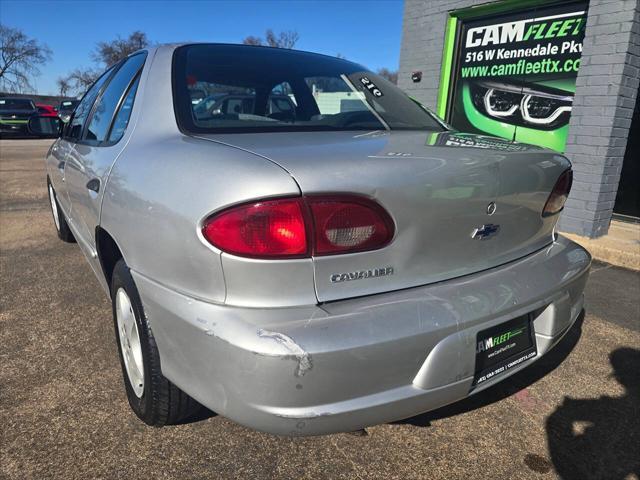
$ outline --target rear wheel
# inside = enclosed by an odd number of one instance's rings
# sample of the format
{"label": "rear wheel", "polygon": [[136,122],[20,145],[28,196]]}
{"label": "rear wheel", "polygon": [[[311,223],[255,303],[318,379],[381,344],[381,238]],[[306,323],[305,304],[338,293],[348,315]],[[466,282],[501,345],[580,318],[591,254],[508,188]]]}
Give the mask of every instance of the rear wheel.
{"label": "rear wheel", "polygon": [[49,180],[47,183],[49,200],[55,227],[59,238],[65,242],[70,243],[75,242],[75,239],[64,216],[59,206],[55,192]]}
{"label": "rear wheel", "polygon": [[194,415],[202,407],[162,375],[160,367],[160,359],[157,347],[142,306],[138,292],[126,263],[121,259],[116,263],[112,277],[111,293],[114,322],[126,392],[130,406],[136,415],[146,424],[158,427],[179,422]]}

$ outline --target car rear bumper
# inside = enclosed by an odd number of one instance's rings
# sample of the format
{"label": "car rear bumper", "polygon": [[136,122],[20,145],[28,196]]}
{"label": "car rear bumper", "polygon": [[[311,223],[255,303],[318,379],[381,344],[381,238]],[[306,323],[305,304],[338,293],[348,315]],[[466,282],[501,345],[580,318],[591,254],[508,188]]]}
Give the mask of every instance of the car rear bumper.
{"label": "car rear bumper", "polygon": [[[366,426],[406,418],[457,401],[510,376],[540,358],[567,332],[582,310],[584,289],[591,259],[583,248],[561,236],[557,241],[532,255],[493,269],[444,282],[406,290],[306,307],[266,309],[240,308],[208,303],[184,296],[132,271],[159,348],[163,374],[203,405],[246,426],[273,433],[288,435],[313,435],[356,430]],[[479,331],[533,311],[537,355],[473,389],[476,336]]]}

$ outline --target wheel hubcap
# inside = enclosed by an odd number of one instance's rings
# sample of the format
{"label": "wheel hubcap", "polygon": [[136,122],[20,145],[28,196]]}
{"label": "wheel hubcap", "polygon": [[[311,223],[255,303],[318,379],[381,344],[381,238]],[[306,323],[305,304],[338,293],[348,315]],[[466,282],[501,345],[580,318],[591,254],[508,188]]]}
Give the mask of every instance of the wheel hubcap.
{"label": "wheel hubcap", "polygon": [[51,185],[50,184],[48,188],[49,192],[49,195],[51,206],[54,222],[57,230],[59,231],[60,229],[60,225],[57,207],[55,196],[53,189]]}
{"label": "wheel hubcap", "polygon": [[144,390],[144,366],[140,339],[137,325],[130,298],[123,288],[119,288],[116,294],[116,317],[120,344],[128,379],[131,386],[135,394],[138,398],[142,397]]}

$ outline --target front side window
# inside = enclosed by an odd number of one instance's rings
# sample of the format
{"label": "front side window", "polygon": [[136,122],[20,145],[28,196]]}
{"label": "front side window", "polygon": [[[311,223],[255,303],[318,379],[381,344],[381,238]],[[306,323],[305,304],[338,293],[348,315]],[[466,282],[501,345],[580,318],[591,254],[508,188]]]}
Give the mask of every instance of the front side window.
{"label": "front side window", "polygon": [[183,131],[197,133],[274,131],[373,130],[390,129],[443,131],[444,127],[432,114],[417,104],[394,85],[361,66],[341,59],[291,50],[235,45],[213,45],[188,45],[175,50],[173,67],[174,105],[180,127]]}
{"label": "front side window", "polygon": [[99,93],[103,86],[110,76],[114,67],[112,67],[104,73],[102,75],[88,90],[76,108],[70,121],[66,128],[65,137],[72,141],[78,141],[81,135],[83,126]]}
{"label": "front side window", "polygon": [[73,113],[71,120],[67,126],[65,134],[66,138],[72,141],[78,141],[82,132],[82,128],[86,119],[91,111],[91,108],[102,88],[113,72],[114,67],[111,67],[110,69],[103,73],[87,91]]}
{"label": "front side window", "polygon": [[146,57],[146,53],[142,53],[133,56],[127,59],[113,76],[109,83],[95,105],[90,121],[82,139],[91,143],[102,142],[106,140],[115,112],[118,107],[124,99],[131,83],[143,66]]}

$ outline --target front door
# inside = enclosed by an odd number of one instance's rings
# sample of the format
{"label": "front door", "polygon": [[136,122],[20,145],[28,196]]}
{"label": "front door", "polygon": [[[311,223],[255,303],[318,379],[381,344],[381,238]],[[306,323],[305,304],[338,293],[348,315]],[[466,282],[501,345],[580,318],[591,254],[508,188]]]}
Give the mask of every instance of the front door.
{"label": "front door", "polygon": [[70,211],[64,172],[67,157],[69,153],[73,148],[73,144],[62,138],[54,143],[51,149],[50,154],[47,158],[49,178],[55,191],[58,202],[64,213],[68,216]]}

